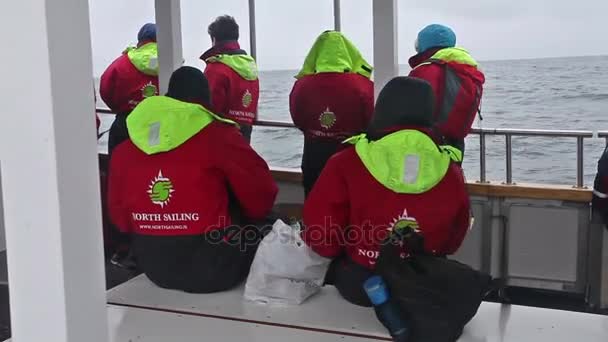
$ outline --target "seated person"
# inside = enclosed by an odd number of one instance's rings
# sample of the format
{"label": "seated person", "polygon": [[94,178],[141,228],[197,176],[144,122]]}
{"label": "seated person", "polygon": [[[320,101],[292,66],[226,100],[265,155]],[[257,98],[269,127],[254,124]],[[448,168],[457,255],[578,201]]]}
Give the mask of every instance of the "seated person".
{"label": "seated person", "polygon": [[343,297],[352,303],[363,306],[371,306],[361,284],[372,275],[379,252],[379,246],[393,227],[412,223],[418,226],[424,238],[424,248],[426,252],[441,256],[453,254],[461,245],[470,223],[470,204],[462,172],[456,163],[460,154],[457,149],[438,145],[431,138],[432,117],[434,98],[432,88],[426,81],[409,77],[397,77],[389,82],[379,95],[368,133],[348,140],[355,145],[337,154],[330,159],[305,203],[303,214],[304,226],[303,239],[315,252],[324,257],[335,259],[325,282],[335,285]]}
{"label": "seated person", "polygon": [[373,69],[365,60],[354,44],[349,41],[342,33],[334,31],[326,31],[318,37],[306,58],[290,95],[290,111],[293,122],[304,134],[304,145],[302,161],[303,184],[306,196],[309,193],[329,158],[343,147],[342,142],[346,138],[363,132],[369,124],[373,111],[374,100],[373,83],[370,79]]}
{"label": "seated person", "polygon": [[[141,102],[127,118],[129,139],[117,146],[111,159],[109,183],[109,209],[112,222],[122,231],[133,234],[132,250],[140,269],[156,284],[161,287],[199,293],[207,293],[225,290],[239,284],[247,275],[258,243],[250,240],[246,246],[234,242],[233,235],[235,226],[244,222],[239,217],[249,222],[265,218],[270,213],[278,190],[265,161],[249,146],[234,123],[219,117],[208,110],[210,95],[208,82],[200,70],[190,67],[181,67],[172,74],[166,96],[151,97]],[[240,215],[231,215],[231,211],[237,211]],[[223,234],[230,229],[231,235]]]}

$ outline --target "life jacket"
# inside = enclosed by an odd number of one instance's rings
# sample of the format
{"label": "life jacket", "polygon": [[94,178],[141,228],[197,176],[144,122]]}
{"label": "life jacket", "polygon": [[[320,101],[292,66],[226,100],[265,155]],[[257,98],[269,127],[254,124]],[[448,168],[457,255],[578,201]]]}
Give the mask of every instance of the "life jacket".
{"label": "life jacket", "polygon": [[301,69],[295,77],[297,80],[290,95],[290,113],[294,123],[304,134],[306,138],[317,140],[331,141],[337,144],[349,137],[363,132],[368,125],[373,113],[373,84],[370,80],[373,68],[363,57],[355,45],[346,38],[342,33],[334,31],[326,31],[318,37],[308,54]]}
{"label": "life jacket", "polygon": [[374,268],[382,242],[392,227],[415,222],[425,236],[425,250],[438,255],[453,254],[461,244],[469,225],[469,201],[461,170],[453,162],[461,160],[462,154],[455,148],[438,146],[429,135],[414,129],[407,129],[392,133],[378,140],[370,141],[365,134],[351,138],[346,142],[356,145],[335,155],[330,159],[313,189],[307,198],[303,211],[303,217],[306,228],[303,234],[304,241],[316,252],[322,256],[332,258],[344,254],[356,263],[370,269]]}
{"label": "life jacket", "polygon": [[440,89],[436,89],[437,103],[434,114],[437,129],[443,136],[453,139],[464,139],[470,132],[477,113],[481,116],[480,104],[483,93],[484,76],[477,68],[477,63],[466,50],[458,48],[446,48],[438,51],[430,58],[416,67],[433,64],[439,66],[442,70],[440,84]]}
{"label": "life jacket", "polygon": [[159,90],[158,75],[158,56],[157,45],[154,41],[137,47],[128,47],[119,58],[114,61],[107,69],[102,76],[100,80],[100,93],[103,100],[115,114],[128,114],[143,100],[149,97],[157,95]]}
{"label": "life jacket", "polygon": [[[235,121],[241,124],[252,125],[257,118],[259,94],[259,83],[257,66],[254,58],[246,54],[232,54],[226,53],[213,56],[206,59],[207,67],[205,73],[209,80],[212,91],[211,99],[215,111],[224,117]],[[216,84],[219,75],[226,77],[228,82]],[[221,92],[219,88],[223,88]]]}

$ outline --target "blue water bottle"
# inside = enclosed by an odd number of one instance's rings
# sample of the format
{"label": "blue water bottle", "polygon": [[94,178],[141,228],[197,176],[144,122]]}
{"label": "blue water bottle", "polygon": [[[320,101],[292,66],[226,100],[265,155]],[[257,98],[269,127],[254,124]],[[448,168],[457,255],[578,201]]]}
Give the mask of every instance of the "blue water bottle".
{"label": "blue water bottle", "polygon": [[409,340],[410,330],[406,320],[398,304],[394,301],[390,300],[388,290],[383,280],[380,276],[373,276],[366,280],[363,286],[368,296],[374,307],[376,315],[380,322],[386,327],[393,339],[393,341],[400,342],[406,342]]}

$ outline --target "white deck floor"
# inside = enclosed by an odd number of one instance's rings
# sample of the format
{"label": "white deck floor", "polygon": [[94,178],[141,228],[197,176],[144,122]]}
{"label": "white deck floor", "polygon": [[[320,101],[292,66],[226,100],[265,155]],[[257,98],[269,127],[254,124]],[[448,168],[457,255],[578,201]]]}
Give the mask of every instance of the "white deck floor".
{"label": "white deck floor", "polygon": [[[302,339],[318,341],[351,340],[387,340],[388,336],[370,309],[356,307],[343,300],[332,287],[326,287],[321,293],[300,306],[286,307],[272,307],[243,301],[241,289],[210,295],[198,295],[160,289],[147,280],[143,275],[108,292],[108,301],[118,306],[111,305],[109,311],[113,341],[130,341],[126,336],[135,331],[142,341],[164,341],[170,336],[175,341],[193,341],[191,336],[197,336],[198,341],[256,340],[262,337],[264,341],[272,341],[276,338],[289,336],[290,342]],[[488,303],[484,303],[475,318],[465,329],[461,342],[540,342],[569,342],[576,341],[593,342],[608,341],[608,317],[581,313]],[[130,336],[133,342],[139,341]],[[166,339],[157,339],[162,335]],[[121,309],[120,305],[128,306]]]}
{"label": "white deck floor", "polygon": [[[331,342],[344,341],[347,337],[339,335],[327,334],[321,332],[292,330],[287,328],[249,323],[237,323],[232,321],[212,318],[202,318],[194,316],[182,315],[148,310],[109,306],[110,342],[203,342],[207,341],[228,342],[232,341],[285,342],[288,335],[290,342],[300,342],[323,341]],[[358,341],[365,342],[374,340],[362,338],[354,338]]]}

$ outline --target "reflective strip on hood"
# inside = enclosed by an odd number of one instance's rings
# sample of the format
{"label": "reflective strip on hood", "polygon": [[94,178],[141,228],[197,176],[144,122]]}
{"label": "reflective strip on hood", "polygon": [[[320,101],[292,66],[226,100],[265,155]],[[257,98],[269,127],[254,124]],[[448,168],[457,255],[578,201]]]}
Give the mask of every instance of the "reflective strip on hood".
{"label": "reflective strip on hood", "polygon": [[419,194],[429,191],[439,183],[445,176],[452,160],[462,160],[462,152],[452,147],[438,146],[428,135],[416,130],[402,130],[386,136],[376,141],[369,141],[365,134],[350,138],[346,142],[353,144],[359,157],[366,168],[375,179],[387,188],[397,193],[410,194]]}
{"label": "reflective strip on hood", "polygon": [[141,72],[147,75],[152,76],[158,76],[159,67],[158,58],[158,54],[157,43],[151,42],[146,44],[139,47],[131,47],[127,48],[126,52],[129,59],[134,66]]}
{"label": "reflective strip on hood", "polygon": [[234,122],[219,117],[200,105],[184,102],[165,96],[154,96],[143,100],[130,114],[127,118],[127,127],[130,139],[139,149],[149,155],[170,151],[180,146],[215,120],[233,124]]}
{"label": "reflective strip on hood", "polygon": [[305,60],[303,67],[296,76],[298,79],[305,76],[320,73],[356,73],[371,79],[373,68],[363,57],[360,52],[353,43],[348,40],[342,33],[334,31],[327,31],[320,35],[314,43]]}

